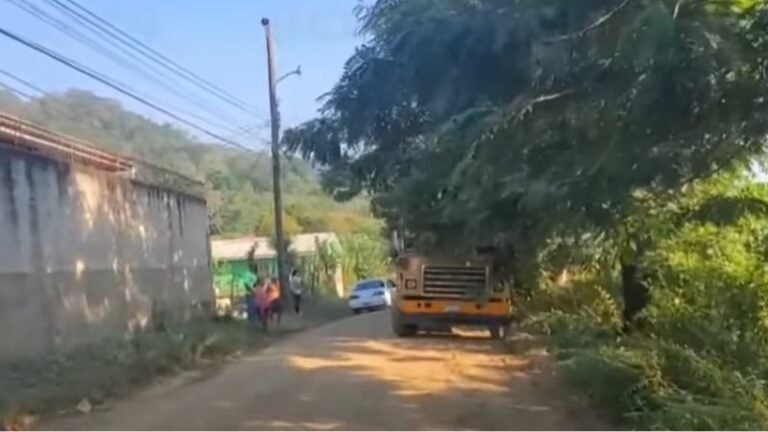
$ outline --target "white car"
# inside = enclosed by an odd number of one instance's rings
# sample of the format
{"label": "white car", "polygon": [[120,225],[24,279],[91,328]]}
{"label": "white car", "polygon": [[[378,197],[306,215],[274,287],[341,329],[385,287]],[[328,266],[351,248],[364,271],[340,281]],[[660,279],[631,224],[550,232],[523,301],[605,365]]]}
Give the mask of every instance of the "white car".
{"label": "white car", "polygon": [[370,310],[368,311],[383,309],[390,307],[392,303],[392,284],[385,279],[369,279],[356,282],[349,297],[349,304],[354,314],[358,314],[363,311]]}

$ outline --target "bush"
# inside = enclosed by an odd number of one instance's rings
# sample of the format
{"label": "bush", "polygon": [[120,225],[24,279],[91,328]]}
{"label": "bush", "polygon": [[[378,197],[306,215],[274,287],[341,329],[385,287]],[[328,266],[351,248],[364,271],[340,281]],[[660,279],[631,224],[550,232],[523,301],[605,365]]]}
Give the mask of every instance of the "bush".
{"label": "bush", "polygon": [[[601,266],[585,265],[571,273],[576,275],[569,286],[558,286],[545,279],[530,300],[523,304],[528,316],[523,326],[546,337],[562,361],[564,375],[568,381],[590,393],[598,403],[610,409],[624,425],[642,429],[764,429],[768,426],[768,312],[768,187],[725,177],[698,184],[667,203],[653,203],[624,222],[625,227],[634,227],[635,235],[626,234],[627,245],[617,247],[625,260],[628,256],[645,271],[644,280],[650,291],[650,305],[641,313],[642,325],[635,326],[630,335],[623,333],[620,318],[620,305],[611,294],[620,281],[613,280],[614,264],[606,260]],[[553,266],[542,263],[541,268],[563,268],[563,262]]]}
{"label": "bush", "polygon": [[715,429],[738,430],[746,429],[755,430],[768,428],[768,414],[766,394],[762,381],[744,376],[716,358],[704,356],[688,348],[641,337],[610,339],[602,337],[590,338],[586,335],[575,348],[572,339],[552,338],[561,353],[564,349],[568,354],[560,364],[563,376],[567,382],[584,391],[599,405],[615,415],[617,422],[636,429],[662,430],[710,430]]}
{"label": "bush", "polygon": [[531,327],[534,332],[559,338],[563,344],[570,340],[577,346],[584,346],[576,342],[580,340],[589,341],[593,338],[609,338],[615,335],[621,327],[621,315],[619,305],[607,287],[608,283],[602,283],[592,275],[582,273],[575,276],[566,287],[547,282],[542,282],[539,289],[533,297],[528,300],[519,299],[516,303],[519,307],[521,316],[526,317],[525,326]]}
{"label": "bush", "polygon": [[[603,295],[605,291],[599,281],[590,286],[586,279],[567,287],[548,286],[540,291],[538,296],[523,305],[528,314],[522,325],[523,329],[545,337],[554,349],[566,381],[589,394],[597,404],[615,414],[617,421],[632,428],[657,430],[764,429],[768,426],[768,399],[761,373],[763,357],[752,357],[751,367],[741,366],[746,354],[741,351],[726,353],[715,338],[709,346],[704,342],[709,335],[722,335],[722,324],[713,321],[694,320],[685,325],[678,320],[675,328],[664,321],[654,321],[651,328],[629,335],[621,334],[618,324],[618,306],[612,297]],[[755,345],[752,352],[758,352],[762,349]]]}
{"label": "bush", "polygon": [[341,263],[344,275],[343,276],[344,282],[347,286],[351,286],[357,281],[375,277],[385,277],[387,272],[387,265],[388,259],[386,242],[379,236],[374,234],[348,234],[340,237],[341,249]]}
{"label": "bush", "polygon": [[85,397],[96,403],[156,377],[193,366],[203,360],[231,354],[257,345],[264,338],[261,334],[235,322],[216,322],[203,318],[198,318],[183,326],[178,326],[163,330],[149,330],[138,333],[127,339],[113,339],[78,347],[66,353],[48,355],[7,362],[0,367],[0,413],[22,408],[33,411],[44,411],[72,406]]}
{"label": "bush", "polygon": [[587,394],[614,413],[621,416],[637,412],[649,405],[646,394],[642,389],[650,384],[650,377],[655,375],[652,371],[654,362],[648,353],[616,347],[601,347],[580,350],[562,364],[563,375],[567,381],[576,386],[586,390]]}

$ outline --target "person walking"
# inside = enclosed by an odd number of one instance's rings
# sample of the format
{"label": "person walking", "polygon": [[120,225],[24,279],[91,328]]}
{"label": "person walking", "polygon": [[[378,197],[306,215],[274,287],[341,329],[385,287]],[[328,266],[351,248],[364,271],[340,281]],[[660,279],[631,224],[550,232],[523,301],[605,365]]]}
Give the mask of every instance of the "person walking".
{"label": "person walking", "polygon": [[289,279],[290,290],[292,295],[294,310],[297,315],[301,315],[301,303],[303,292],[303,288],[301,278],[297,269],[293,269]]}
{"label": "person walking", "polygon": [[269,282],[266,280],[260,282],[254,291],[254,302],[257,316],[262,325],[264,331],[267,331],[269,322],[271,317],[271,304],[269,288]]}
{"label": "person walking", "polygon": [[282,308],[283,295],[278,279],[273,276],[267,285],[267,294],[269,303],[270,317],[274,320],[276,324],[280,324],[283,309]]}
{"label": "person walking", "polygon": [[255,303],[255,289],[259,283],[259,278],[257,269],[250,267],[242,271],[237,271],[233,276],[243,288],[244,298],[248,323],[249,322],[253,322],[257,319]]}
{"label": "person walking", "polygon": [[253,304],[254,293],[251,287],[247,287],[245,290],[244,295],[245,308],[247,320],[250,324],[254,319],[253,312],[254,311]]}

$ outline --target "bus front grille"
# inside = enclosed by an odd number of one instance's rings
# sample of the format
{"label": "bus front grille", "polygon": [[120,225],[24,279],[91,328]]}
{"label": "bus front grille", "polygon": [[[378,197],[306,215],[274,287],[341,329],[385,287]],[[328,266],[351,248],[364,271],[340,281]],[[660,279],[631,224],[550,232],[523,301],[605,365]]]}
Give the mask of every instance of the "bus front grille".
{"label": "bus front grille", "polygon": [[442,297],[459,298],[474,296],[483,292],[487,283],[487,273],[485,267],[456,267],[434,266],[425,266],[423,269],[423,290],[424,294]]}

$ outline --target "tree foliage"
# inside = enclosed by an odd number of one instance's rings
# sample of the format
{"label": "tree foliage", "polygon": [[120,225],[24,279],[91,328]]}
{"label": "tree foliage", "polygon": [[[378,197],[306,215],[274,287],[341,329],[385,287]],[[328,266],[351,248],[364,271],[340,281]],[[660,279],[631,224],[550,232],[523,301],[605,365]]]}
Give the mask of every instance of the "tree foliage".
{"label": "tree foliage", "polygon": [[324,185],[342,199],[364,190],[374,193],[375,210],[391,224],[401,224],[420,234],[425,247],[488,242],[538,250],[551,234],[564,226],[593,226],[613,228],[626,213],[637,190],[655,194],[666,193],[761,151],[766,127],[764,41],[759,32],[766,14],[761,2],[733,2],[734,8],[722,8],[723,2],[706,2],[589,0],[584,2],[548,1],[381,0],[360,12],[362,33],[369,39],[348,61],[342,78],[327,96],[322,116],[286,134],[288,147],[325,166]]}
{"label": "tree foliage", "polygon": [[323,167],[323,186],[341,200],[365,191],[371,194],[375,212],[390,224],[416,233],[422,249],[466,253],[478,245],[496,244],[503,269],[511,277],[531,326],[555,339],[564,356],[571,356],[570,375],[620,412],[625,423],[644,429],[764,429],[768,424],[766,319],[768,315],[765,242],[768,194],[745,167],[765,160],[768,40],[768,6],[764,0],[379,0],[358,10],[365,42],[348,61],[341,79],[327,95],[319,117],[285,134],[288,148]]}

